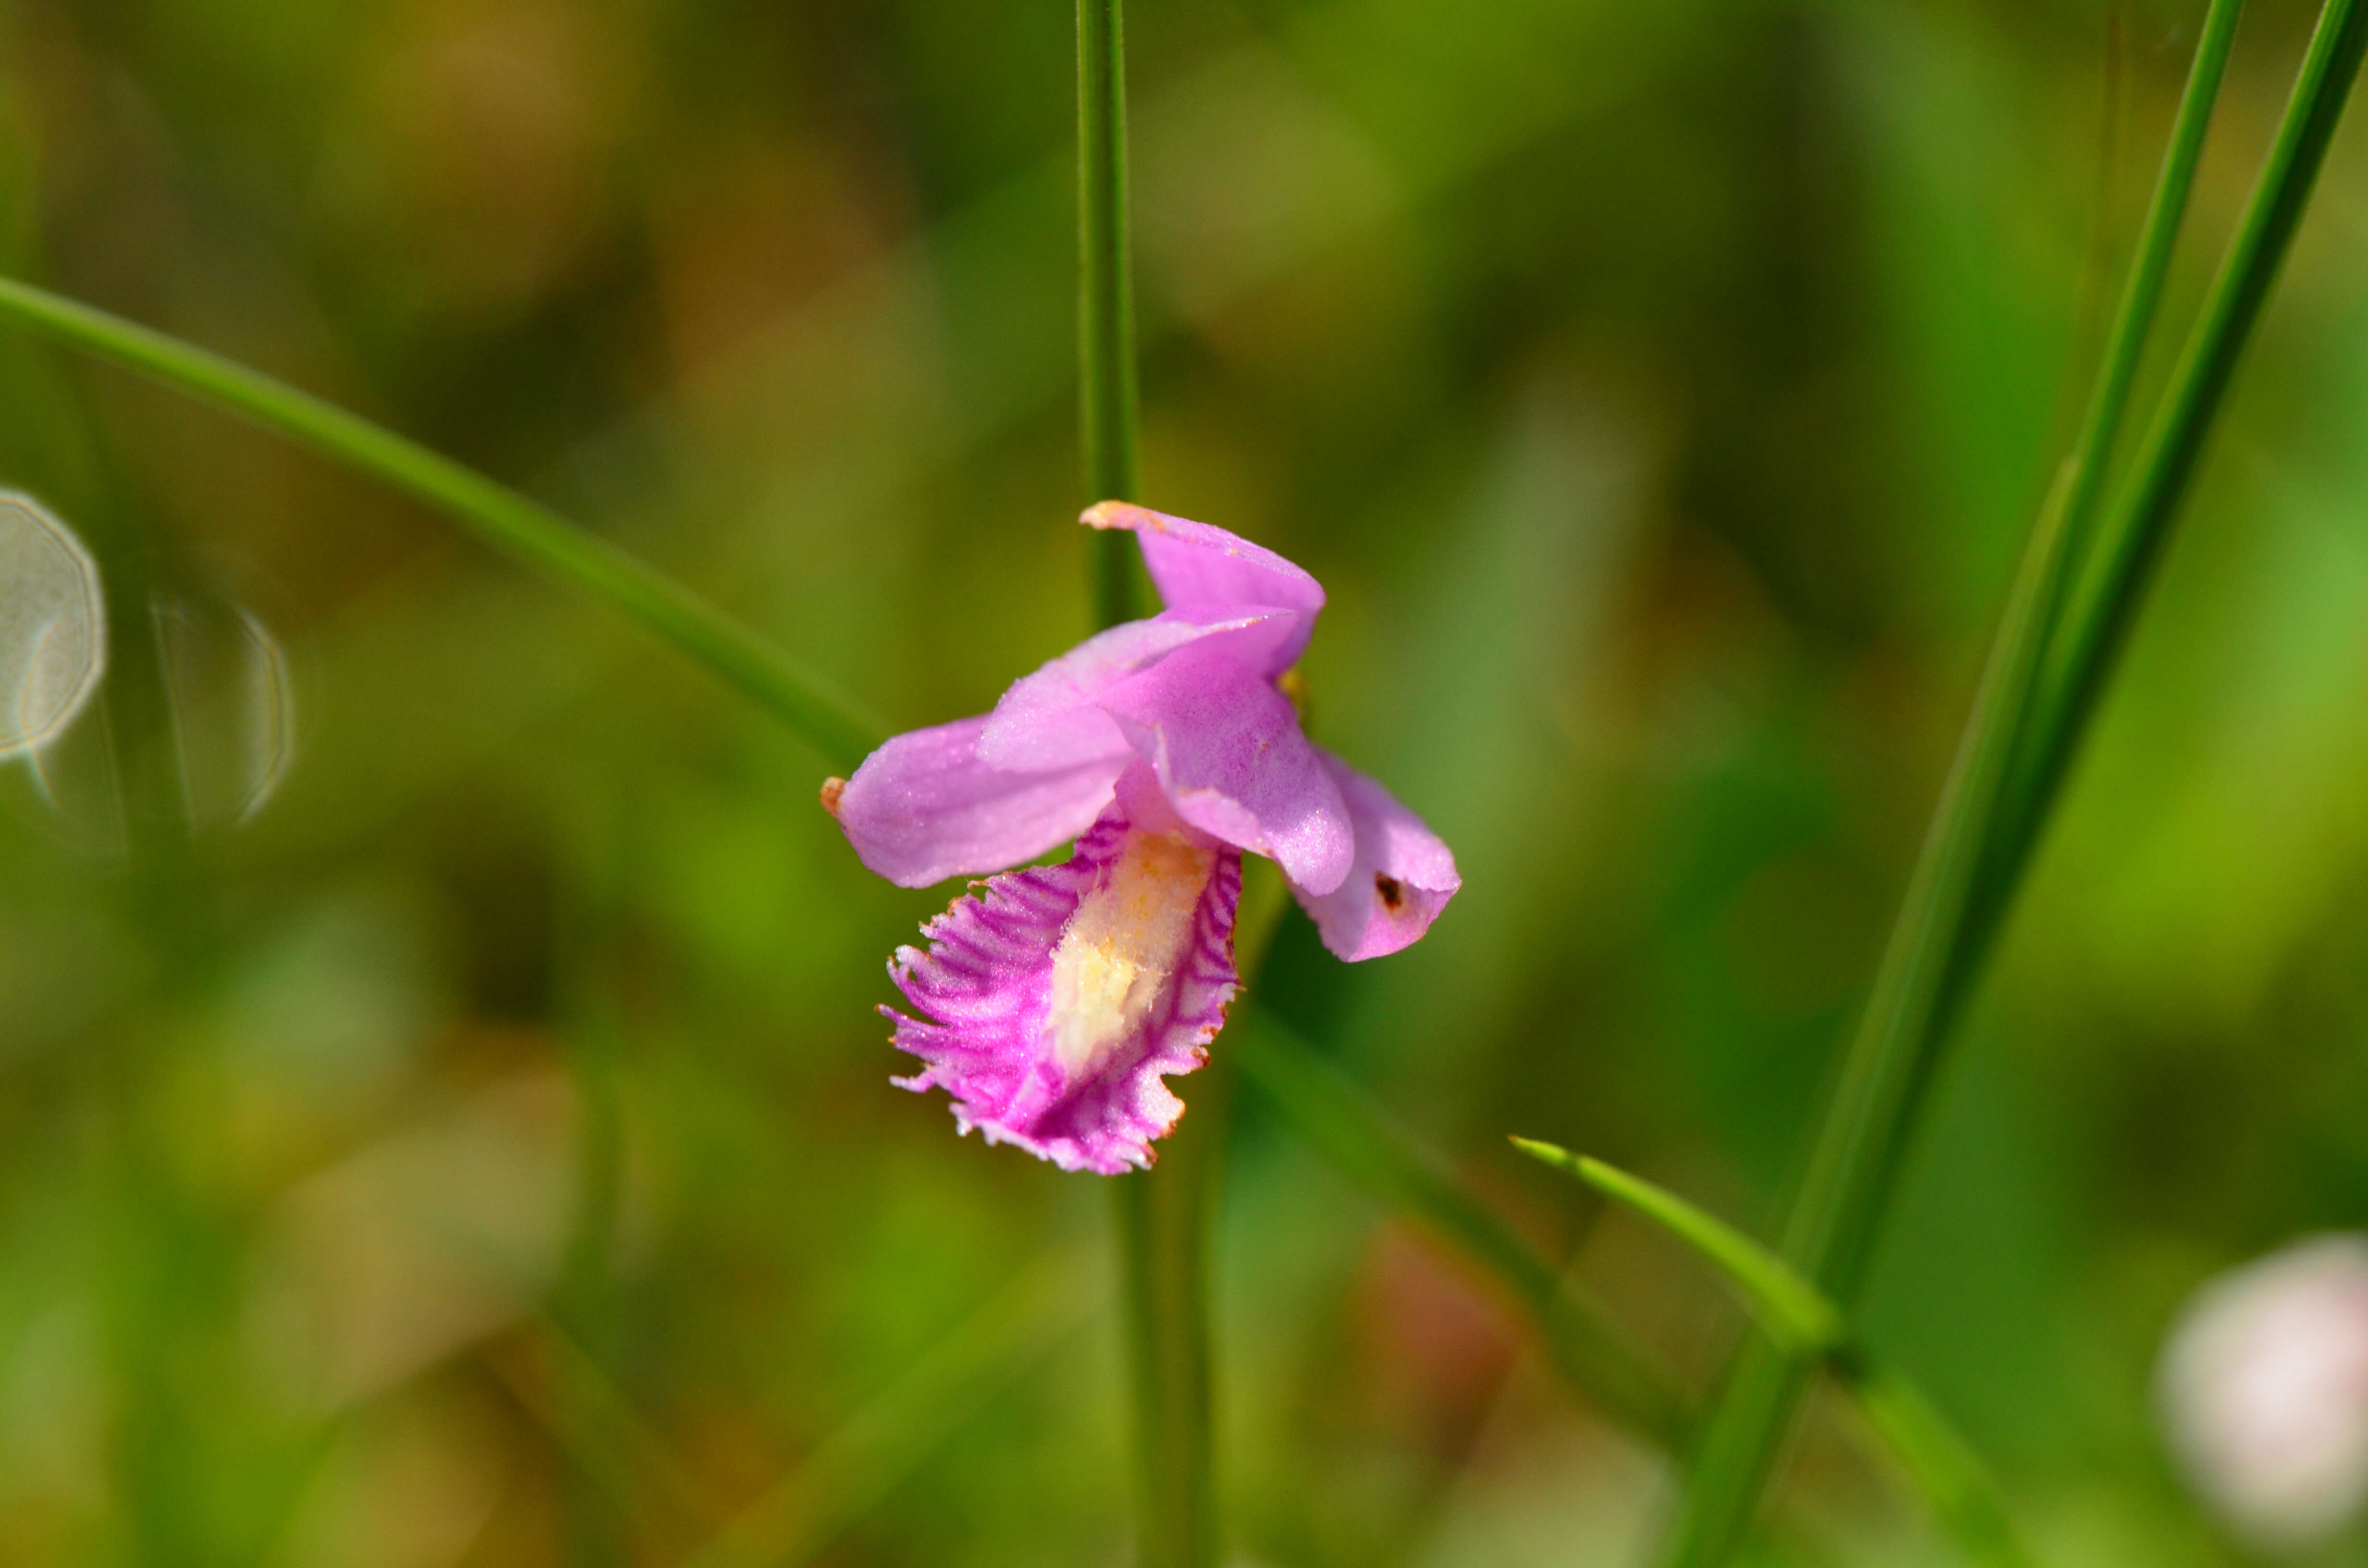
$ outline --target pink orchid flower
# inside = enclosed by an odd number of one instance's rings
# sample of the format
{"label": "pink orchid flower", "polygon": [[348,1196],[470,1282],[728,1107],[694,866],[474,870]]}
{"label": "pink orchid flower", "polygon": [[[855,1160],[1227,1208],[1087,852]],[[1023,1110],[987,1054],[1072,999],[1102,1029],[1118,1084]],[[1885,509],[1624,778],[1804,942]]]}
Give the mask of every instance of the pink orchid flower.
{"label": "pink orchid flower", "polygon": [[[894,737],[823,796],[865,866],[902,887],[999,871],[923,928],[929,950],[899,948],[889,971],[922,1019],[882,1008],[895,1022],[894,1043],[927,1064],[901,1086],[949,1089],[958,1124],[1067,1168],[1110,1174],[1147,1165],[1185,1108],[1162,1080],[1198,1068],[1239,984],[1231,949],[1244,851],[1273,858],[1333,953],[1351,962],[1393,952],[1419,938],[1461,884],[1451,851],[1380,785],[1310,743],[1277,681],[1305,648],[1326,594],[1309,573],[1218,528],[1108,501],[1083,515],[1089,527],[1133,530],[1167,609],[1098,635],[1011,686],[991,713]],[[1060,865],[1008,871],[1074,838],[1072,858]]]}

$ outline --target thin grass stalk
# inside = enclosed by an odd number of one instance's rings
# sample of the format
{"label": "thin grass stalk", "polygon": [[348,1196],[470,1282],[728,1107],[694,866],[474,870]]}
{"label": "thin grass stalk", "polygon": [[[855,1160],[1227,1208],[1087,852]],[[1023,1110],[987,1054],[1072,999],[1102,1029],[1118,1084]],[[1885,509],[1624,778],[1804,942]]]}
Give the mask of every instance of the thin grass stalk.
{"label": "thin grass stalk", "polygon": [[624,1323],[613,1272],[626,1172],[624,1092],[628,915],[635,878],[632,802],[600,794],[586,808],[575,835],[570,896],[560,903],[553,942],[558,1022],[576,1100],[571,1210],[551,1312],[576,1355],[563,1358],[553,1372],[569,1468],[562,1500],[567,1568],[618,1568],[626,1562],[628,1511],[619,1505],[618,1478],[602,1475],[577,1455],[609,1450],[575,1434],[598,1431],[610,1399]]}
{"label": "thin grass stalk", "polygon": [[[2076,558],[2083,558],[2137,373],[2157,310],[2245,0],[2211,0],[2160,170],[2108,335],[2092,392],[2070,456],[2071,476],[2064,505],[2069,546]],[[2056,606],[2049,605],[2045,623],[2055,625]]]}
{"label": "thin grass stalk", "polygon": [[781,718],[834,766],[849,770],[877,744],[878,728],[769,642],[697,593],[528,497],[368,420],[233,361],[94,308],[12,279],[0,278],[0,320],[83,349],[283,434],[345,465],[411,495],[464,526],[481,540],[545,576],[585,589],[655,631]]}
{"label": "thin grass stalk", "polygon": [[[1216,1152],[1204,1126],[1195,1125],[1171,1139],[1159,1165],[1111,1183],[1129,1375],[1133,1392],[1140,1562],[1146,1568],[1210,1568],[1217,1557],[1207,1277],[1208,1196]],[[1080,335],[1082,431],[1087,484],[1091,499],[1135,499],[1138,484],[1138,404],[1128,218],[1122,0],[1078,0]],[[1098,628],[1113,626],[1134,617],[1131,535],[1094,529],[1087,536],[1092,605]]]}
{"label": "thin grass stalk", "polygon": [[2212,0],[2084,421],[2071,456],[2065,523],[2069,573],[2058,585],[2057,599],[2042,609],[2050,638],[2043,666],[2041,691],[2027,707],[1967,926],[1969,938],[1955,960],[1952,984],[1969,984],[2010,899],[2056,784],[2047,710],[2048,673],[2059,667],[2064,652],[2055,629],[2066,623],[2064,601],[2071,597],[2082,563],[2091,559],[2097,516],[2133,389],[2160,300],[2244,1]]}
{"label": "thin grass stalk", "polygon": [[[2087,576],[2052,590],[2065,597],[2059,622],[2015,687],[2009,713],[1979,699],[1960,760],[1995,742],[1998,724],[2016,735],[2003,787],[1994,782],[1987,802],[1953,787],[1944,795],[1924,860],[1959,859],[1968,838],[1979,845],[1972,876],[1948,899],[1930,896],[1946,881],[1918,873],[1788,1228],[1786,1255],[1845,1303],[1853,1299],[1914,1122],[1949,1033],[2030,858],[2194,471],[2205,436],[2292,237],[2367,40],[2359,0],[2334,0],[2323,10],[2269,161],[2120,504],[2095,545]],[[1797,1361],[1755,1344],[1740,1363],[1703,1446],[1668,1559],[1688,1568],[1721,1562],[1739,1540],[1803,1380]],[[2210,112],[2209,96],[2189,93],[2159,185],[2190,181],[2202,132],[2188,122]],[[2079,566],[2064,524],[2073,494],[2102,481],[2076,472],[2058,494],[2054,552],[2061,571]],[[2148,229],[2177,224],[2177,205],[2157,199]],[[2010,612],[1998,646],[2031,638]],[[2150,233],[2130,286],[2147,289],[2143,268],[2157,236]],[[2080,456],[2101,465],[2112,440],[2107,438]],[[2142,342],[2145,312],[2123,312]],[[1920,992],[1924,1006],[1899,1006]]]}
{"label": "thin grass stalk", "polygon": [[681,1568],[798,1568],[817,1557],[890,1496],[1000,1388],[1061,1351],[1102,1304],[1102,1278],[1088,1256],[1063,1249],[1045,1256],[927,1352],[702,1546],[681,1561]]}

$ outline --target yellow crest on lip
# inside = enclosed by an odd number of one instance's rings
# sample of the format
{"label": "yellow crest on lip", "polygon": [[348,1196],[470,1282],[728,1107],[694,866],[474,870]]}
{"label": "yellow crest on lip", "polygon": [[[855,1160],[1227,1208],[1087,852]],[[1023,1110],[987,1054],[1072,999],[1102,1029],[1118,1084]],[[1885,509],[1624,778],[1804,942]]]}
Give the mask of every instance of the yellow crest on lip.
{"label": "yellow crest on lip", "polygon": [[1072,1083],[1092,1071],[1136,1031],[1166,991],[1192,942],[1197,904],[1214,869],[1215,854],[1172,835],[1130,832],[1120,857],[1100,884],[1079,903],[1053,952],[1048,1023],[1053,1057]]}

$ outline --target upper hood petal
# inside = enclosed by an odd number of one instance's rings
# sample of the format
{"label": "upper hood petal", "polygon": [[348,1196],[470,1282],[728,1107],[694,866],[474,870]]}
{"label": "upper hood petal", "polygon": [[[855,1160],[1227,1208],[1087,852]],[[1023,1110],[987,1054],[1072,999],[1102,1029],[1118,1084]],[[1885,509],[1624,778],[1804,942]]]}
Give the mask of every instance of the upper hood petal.
{"label": "upper hood petal", "polygon": [[1157,777],[1162,790],[1186,823],[1229,844],[1273,858],[1294,882],[1328,893],[1348,875],[1354,855],[1353,833],[1341,791],[1300,729],[1294,708],[1266,679],[1217,642],[1189,645],[1107,690],[1101,704]]}
{"label": "upper hood petal", "polygon": [[1098,528],[1122,528],[1135,532],[1150,575],[1170,610],[1252,606],[1279,608],[1297,615],[1294,626],[1256,666],[1269,678],[1290,667],[1304,653],[1326,597],[1322,586],[1309,573],[1275,552],[1216,527],[1118,501],[1103,501],[1084,513],[1080,521]]}
{"label": "upper hood petal", "polygon": [[1275,646],[1296,634],[1296,613],[1272,607],[1201,606],[1120,625],[1098,634],[1015,683],[997,703],[979,741],[978,756],[990,766],[1030,770],[1061,767],[1127,752],[1127,742],[1099,704],[1110,687],[1178,648],[1207,640],[1224,641],[1246,664],[1259,665],[1270,659]]}

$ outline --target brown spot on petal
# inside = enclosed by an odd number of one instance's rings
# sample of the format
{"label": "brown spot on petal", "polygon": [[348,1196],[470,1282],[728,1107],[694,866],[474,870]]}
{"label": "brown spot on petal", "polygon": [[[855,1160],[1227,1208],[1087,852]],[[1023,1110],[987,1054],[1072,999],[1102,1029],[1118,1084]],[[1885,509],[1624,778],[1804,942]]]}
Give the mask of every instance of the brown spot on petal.
{"label": "brown spot on petal", "polygon": [[1385,874],[1377,873],[1375,879],[1376,891],[1383,904],[1393,913],[1399,911],[1406,901],[1402,883]]}
{"label": "brown spot on petal", "polygon": [[848,783],[846,779],[831,776],[824,781],[819,791],[819,799],[822,808],[836,818],[838,812],[841,799]]}

